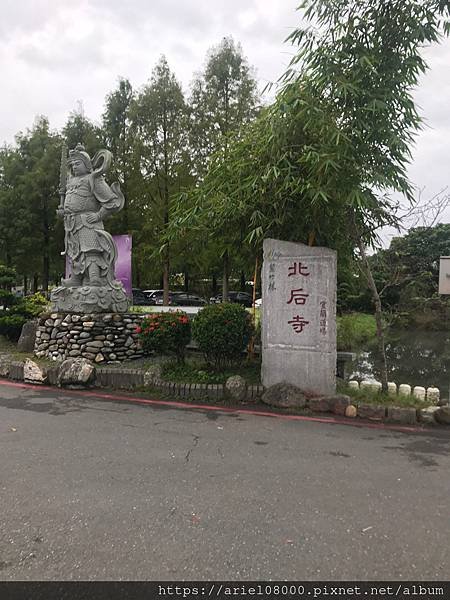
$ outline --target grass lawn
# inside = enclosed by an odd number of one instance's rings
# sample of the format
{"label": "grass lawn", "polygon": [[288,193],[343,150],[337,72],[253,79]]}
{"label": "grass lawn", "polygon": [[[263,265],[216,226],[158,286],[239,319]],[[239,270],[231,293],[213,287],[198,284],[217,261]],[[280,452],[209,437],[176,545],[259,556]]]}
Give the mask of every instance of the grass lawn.
{"label": "grass lawn", "polygon": [[337,392],[349,395],[354,405],[365,404],[371,404],[383,406],[409,407],[416,408],[423,408],[434,405],[432,403],[425,401],[421,401],[417,399],[412,395],[408,396],[390,396],[384,393],[367,390],[362,391],[349,388],[345,383],[339,383],[337,387]]}
{"label": "grass lawn", "polygon": [[219,384],[224,383],[230,376],[237,375],[241,376],[251,385],[255,385],[260,383],[260,375],[261,363],[257,360],[248,361],[244,360],[241,365],[227,368],[221,371],[216,371],[199,358],[187,358],[185,365],[180,365],[175,362],[169,362],[163,365],[162,375],[165,380],[177,382],[196,383],[208,383]]}

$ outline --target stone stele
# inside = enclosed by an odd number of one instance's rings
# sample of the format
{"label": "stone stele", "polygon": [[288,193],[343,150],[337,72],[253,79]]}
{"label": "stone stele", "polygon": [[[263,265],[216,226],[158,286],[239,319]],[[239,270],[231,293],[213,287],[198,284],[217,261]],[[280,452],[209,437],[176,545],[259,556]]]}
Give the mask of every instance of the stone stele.
{"label": "stone stele", "polygon": [[[81,144],[69,152],[68,162],[64,147],[61,163],[60,197],[62,201],[56,213],[64,219],[65,239],[65,254],[71,265],[71,275],[67,279],[63,279],[60,286],[51,292],[52,311],[61,312],[91,313],[96,312],[125,312],[130,304],[122,284],[115,279],[115,265],[117,257],[117,248],[111,235],[104,230],[103,220],[124,207],[124,198],[117,182],[109,186],[103,176],[110,166],[112,155],[108,150],[99,150],[92,160]],[[72,172],[67,179],[67,162]]]}
{"label": "stone stele", "polygon": [[336,375],[336,252],[328,248],[307,246],[303,244],[266,239],[263,246],[264,254],[262,277],[262,382],[266,388],[282,382],[292,384],[306,391],[329,395],[335,393]]}

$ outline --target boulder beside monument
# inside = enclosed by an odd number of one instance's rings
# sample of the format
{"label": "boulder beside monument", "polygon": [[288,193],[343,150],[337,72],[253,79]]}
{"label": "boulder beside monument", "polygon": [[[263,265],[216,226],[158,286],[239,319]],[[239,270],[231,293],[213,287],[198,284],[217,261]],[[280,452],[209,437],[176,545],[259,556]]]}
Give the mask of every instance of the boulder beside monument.
{"label": "boulder beside monument", "polygon": [[309,393],[328,395],[335,394],[336,379],[336,251],[327,248],[306,246],[302,244],[266,238],[264,242],[264,258],[262,278],[262,383],[267,388],[280,383],[291,384]]}

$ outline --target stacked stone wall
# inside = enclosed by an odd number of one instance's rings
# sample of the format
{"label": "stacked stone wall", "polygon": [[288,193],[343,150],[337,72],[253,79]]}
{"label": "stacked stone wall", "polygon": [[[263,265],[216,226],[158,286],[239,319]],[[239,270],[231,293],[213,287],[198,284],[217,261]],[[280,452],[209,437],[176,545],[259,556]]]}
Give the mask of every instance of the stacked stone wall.
{"label": "stacked stone wall", "polygon": [[133,313],[103,313],[85,314],[51,313],[40,318],[36,332],[35,355],[41,358],[46,357],[56,360],[62,360],[72,357],[82,357],[99,364],[119,362],[144,356],[139,344],[136,328],[141,324],[144,315]]}

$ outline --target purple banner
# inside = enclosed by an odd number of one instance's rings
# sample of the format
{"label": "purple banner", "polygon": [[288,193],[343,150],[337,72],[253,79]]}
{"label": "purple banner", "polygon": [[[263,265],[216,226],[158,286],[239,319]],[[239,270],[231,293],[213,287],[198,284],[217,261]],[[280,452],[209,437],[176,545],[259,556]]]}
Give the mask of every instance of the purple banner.
{"label": "purple banner", "polygon": [[[132,235],[116,235],[112,236],[118,250],[118,254],[115,269],[115,278],[123,284],[125,291],[130,298],[132,295],[132,265],[131,261],[132,245]],[[65,277],[68,278],[71,273],[71,266],[69,257],[66,255]]]}
{"label": "purple banner", "polygon": [[131,259],[132,251],[132,235],[115,235],[113,238],[116,244],[118,252],[118,256],[115,268],[115,276],[117,280],[121,281],[128,296],[132,298],[132,263]]}

